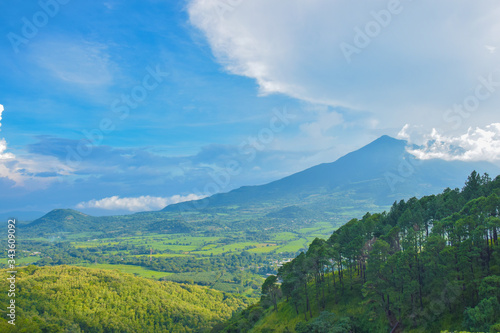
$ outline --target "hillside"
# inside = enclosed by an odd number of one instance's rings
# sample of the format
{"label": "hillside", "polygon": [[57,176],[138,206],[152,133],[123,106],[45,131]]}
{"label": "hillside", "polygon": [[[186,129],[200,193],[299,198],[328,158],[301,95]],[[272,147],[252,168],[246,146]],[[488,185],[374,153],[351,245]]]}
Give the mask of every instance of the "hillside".
{"label": "hillside", "polygon": [[57,233],[61,232],[66,233],[74,233],[88,230],[89,226],[94,226],[96,223],[96,218],[72,209],[55,209],[40,218],[25,226],[27,230],[32,229],[36,229],[39,233],[48,232]]}
{"label": "hillside", "polygon": [[166,214],[161,212],[146,212],[127,215],[111,216],[91,216],[72,209],[55,209],[30,223],[20,225],[20,230],[28,237],[45,237],[54,238],[58,237],[63,238],[69,235],[73,235],[81,233],[98,233],[107,235],[109,237],[116,237],[117,235],[132,234],[140,230],[145,232],[150,231],[154,231],[162,233],[168,233],[189,232],[190,227],[170,214]]}
{"label": "hillside", "polygon": [[[16,299],[16,326],[8,325],[3,314],[0,320],[0,332],[9,332],[128,332],[206,332],[216,323],[230,316],[233,311],[240,309],[245,305],[245,299],[205,288],[168,282],[159,282],[113,271],[66,266],[42,267],[29,266],[18,270],[16,282],[17,286]],[[0,294],[0,307],[6,309],[8,300],[6,292]],[[1,279],[0,285],[3,290],[8,290],[6,279]],[[8,275],[2,270],[2,276]]]}
{"label": "hillside", "polygon": [[300,333],[347,332],[437,332],[445,331],[500,332],[500,245],[498,237],[500,230],[500,175],[494,180],[473,172],[461,191],[447,189],[441,194],[394,203],[390,211],[379,214],[367,214],[361,219],[353,219],[333,233],[328,240],[315,239],[307,250],[279,269],[277,276],[270,275],[263,284],[261,301],[245,310],[226,323],[215,327],[212,332],[296,332]]}

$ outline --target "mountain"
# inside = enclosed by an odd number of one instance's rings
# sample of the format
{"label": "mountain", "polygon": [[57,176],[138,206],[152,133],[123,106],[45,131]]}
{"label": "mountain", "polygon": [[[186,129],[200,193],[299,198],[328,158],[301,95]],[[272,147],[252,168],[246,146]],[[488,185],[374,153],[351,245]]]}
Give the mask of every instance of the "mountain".
{"label": "mountain", "polygon": [[67,233],[72,232],[76,232],[87,231],[89,224],[94,224],[97,218],[92,216],[87,215],[78,211],[70,209],[55,209],[40,218],[25,226],[22,230],[35,230],[40,233],[44,233],[45,231],[54,233],[63,232]]}
{"label": "mountain", "polygon": [[69,209],[56,209],[22,228],[28,233],[37,236],[45,236],[56,233],[103,232],[108,237],[114,237],[121,234],[133,234],[138,231],[166,233],[184,233],[192,231],[194,226],[192,222],[197,221],[199,230],[206,229],[205,224],[220,220],[220,214],[231,217],[226,222],[239,222],[243,229],[247,228],[246,219],[259,220],[263,223],[289,223],[283,220],[294,220],[299,226],[310,220],[327,220],[337,223],[343,223],[350,218],[357,217],[369,211],[375,212],[385,210],[397,200],[437,193],[441,193],[447,187],[462,187],[464,179],[474,170],[482,174],[486,172],[494,176],[500,174],[500,168],[488,162],[470,162],[435,160],[417,160],[407,152],[407,142],[387,136],[383,136],[373,142],[330,163],[321,164],[264,185],[254,186],[245,186],[226,193],[222,193],[200,200],[170,205],[158,212],[145,212],[128,215],[94,217]]}
{"label": "mountain", "polygon": [[474,170],[482,173],[486,172],[494,176],[500,173],[499,167],[487,162],[471,162],[434,160],[417,160],[407,152],[408,142],[387,136],[383,136],[369,144],[340,158],[334,162],[321,164],[270,183],[258,186],[245,186],[226,193],[217,194],[205,199],[166,206],[162,211],[185,211],[215,207],[234,206],[268,205],[270,202],[282,206],[297,204],[315,209],[328,206],[349,205],[362,202],[379,206],[391,205],[396,199],[406,199],[414,196],[419,197],[429,194],[442,192],[447,186],[462,187],[463,181]]}

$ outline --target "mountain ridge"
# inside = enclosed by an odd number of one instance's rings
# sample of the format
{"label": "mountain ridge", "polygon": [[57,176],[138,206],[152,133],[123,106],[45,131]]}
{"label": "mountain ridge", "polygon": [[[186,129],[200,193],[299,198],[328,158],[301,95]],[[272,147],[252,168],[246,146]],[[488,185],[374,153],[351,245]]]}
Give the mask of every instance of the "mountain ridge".
{"label": "mountain ridge", "polygon": [[[301,200],[312,193],[322,193],[327,194],[356,191],[355,198],[363,200],[376,198],[376,203],[380,205],[390,205],[394,199],[401,197],[406,198],[440,192],[451,184],[458,186],[473,170],[495,174],[500,173],[500,168],[488,162],[473,162],[434,160],[418,160],[405,149],[408,145],[407,141],[397,139],[384,135],[370,143],[331,162],[320,164],[263,185],[249,186],[244,186],[225,193],[219,193],[203,199],[175,204],[166,206],[162,211],[172,211],[176,210],[185,211],[230,205],[258,204],[260,202],[276,198]],[[285,205],[294,203],[282,200]],[[370,164],[370,168],[365,167]]]}
{"label": "mountain ridge", "polygon": [[407,199],[441,192],[449,186],[458,187],[463,185],[463,180],[474,170],[481,173],[487,172],[494,176],[500,174],[500,168],[488,162],[472,162],[433,160],[416,160],[406,149],[408,142],[384,135],[364,146],[339,158],[333,162],[320,164],[263,185],[243,186],[226,193],[219,193],[203,199],[169,205],[157,212],[140,212],[128,215],[95,217],[67,209],[56,209],[27,225],[26,229],[62,232],[78,232],[87,230],[93,226],[93,230],[124,230],[124,226],[140,219],[144,224],[161,222],[165,217],[170,225],[178,225],[179,213],[181,218],[186,221],[185,212],[209,213],[213,214],[222,209],[236,216],[246,209],[252,209],[251,215],[264,217],[269,213],[292,205],[306,211],[334,214],[339,221],[347,217],[354,217],[363,211],[384,211],[396,200]]}

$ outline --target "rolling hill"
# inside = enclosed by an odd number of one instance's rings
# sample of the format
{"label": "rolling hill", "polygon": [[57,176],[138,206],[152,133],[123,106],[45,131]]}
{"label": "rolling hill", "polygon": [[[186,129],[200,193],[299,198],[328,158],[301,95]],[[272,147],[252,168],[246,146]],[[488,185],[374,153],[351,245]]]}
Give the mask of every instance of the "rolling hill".
{"label": "rolling hill", "polygon": [[[29,266],[18,270],[16,278],[16,326],[8,324],[5,314],[0,320],[0,332],[209,332],[213,325],[230,316],[233,312],[242,308],[247,302],[245,298],[232,295],[202,287],[175,283],[166,281],[160,282],[115,271],[68,266],[42,267]],[[1,294],[0,299],[1,308],[6,308],[9,302],[6,292]],[[8,280],[2,279],[0,285],[7,291]],[[6,270],[0,270],[1,274],[7,276]]]}

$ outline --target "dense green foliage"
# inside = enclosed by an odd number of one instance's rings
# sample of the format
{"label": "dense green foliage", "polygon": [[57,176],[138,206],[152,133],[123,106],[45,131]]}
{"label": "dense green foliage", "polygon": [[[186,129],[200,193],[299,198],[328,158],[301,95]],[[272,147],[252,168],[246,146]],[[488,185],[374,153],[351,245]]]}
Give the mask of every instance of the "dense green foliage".
{"label": "dense green foliage", "polygon": [[[312,332],[436,332],[446,329],[480,332],[500,332],[500,245],[498,239],[500,228],[500,176],[492,181],[487,175],[481,176],[474,171],[469,177],[462,191],[446,189],[442,194],[396,202],[388,213],[366,214],[361,220],[353,219],[333,233],[328,240],[315,239],[307,250],[279,269],[280,288],[283,298],[280,304],[271,307],[257,318],[252,311],[245,311],[235,317],[224,326],[217,326],[213,331],[238,332],[285,332],[289,331]],[[259,306],[266,307],[275,304],[269,292],[264,294]],[[267,279],[266,291],[278,287],[277,279]]]}
{"label": "dense green foliage", "polygon": [[[4,315],[0,320],[0,332],[163,332],[200,332],[209,331],[214,324],[230,316],[233,312],[242,308],[247,303],[244,298],[201,287],[165,282],[160,282],[114,271],[73,267],[69,266],[43,267],[29,266],[18,271],[16,282],[16,314],[17,318],[15,327],[7,323]],[[0,308],[6,309],[8,300],[6,293],[0,293]],[[7,290],[7,279],[2,279],[0,283],[2,290]],[[7,276],[4,270],[0,272],[3,277]]]}

